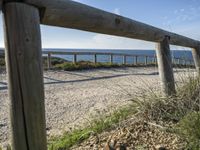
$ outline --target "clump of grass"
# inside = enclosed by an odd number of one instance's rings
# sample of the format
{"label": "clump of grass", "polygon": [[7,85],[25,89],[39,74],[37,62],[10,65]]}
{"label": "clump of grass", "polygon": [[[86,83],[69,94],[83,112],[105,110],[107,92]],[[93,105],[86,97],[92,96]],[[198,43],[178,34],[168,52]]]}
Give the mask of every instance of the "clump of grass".
{"label": "clump of grass", "polygon": [[141,108],[141,112],[143,109],[143,111],[149,118],[154,120],[171,121],[176,123],[177,122],[184,117],[184,116],[193,111],[199,111],[200,99],[200,78],[196,79],[192,77],[180,88],[178,88],[177,94],[173,96],[169,97],[164,97],[160,94],[156,94],[154,93],[150,95],[142,95],[144,96],[138,98],[137,101],[140,102]]}
{"label": "clump of grass", "polygon": [[0,57],[0,66],[5,66],[5,59],[2,57]]}
{"label": "clump of grass", "polygon": [[134,114],[137,112],[136,105],[130,105],[132,106],[121,108],[120,110],[116,111],[110,115],[109,116],[105,116],[98,119],[92,121],[90,126],[87,127],[83,129],[75,130],[70,133],[66,133],[61,137],[54,138],[49,141],[49,150],[64,150],[68,149],[74,145],[79,143],[88,138],[93,134],[94,135],[110,129],[115,125],[121,121],[125,119],[132,114]]}
{"label": "clump of grass", "polygon": [[57,64],[53,67],[56,69],[68,71],[79,70],[93,69],[100,68],[106,68],[119,67],[123,65],[114,64],[110,63],[95,63],[87,61],[81,61],[76,63],[68,62],[63,63],[59,64]]}
{"label": "clump of grass", "polygon": [[198,150],[200,149],[200,113],[198,112],[193,112],[189,113],[184,117],[180,121],[175,128],[177,133],[187,141],[187,149]]}
{"label": "clump of grass", "polygon": [[143,95],[143,97],[139,97],[137,101],[140,105],[140,111],[143,111],[143,116],[147,117],[147,119],[155,121],[159,123],[159,122],[172,123],[174,124],[174,128],[170,131],[175,133],[181,137],[187,142],[187,148],[190,149],[199,150],[200,148],[200,93],[200,78],[193,77],[189,77],[188,81],[185,81],[183,86],[179,87],[177,92],[176,95],[169,97],[163,97],[163,96],[159,94],[151,93],[151,95]]}

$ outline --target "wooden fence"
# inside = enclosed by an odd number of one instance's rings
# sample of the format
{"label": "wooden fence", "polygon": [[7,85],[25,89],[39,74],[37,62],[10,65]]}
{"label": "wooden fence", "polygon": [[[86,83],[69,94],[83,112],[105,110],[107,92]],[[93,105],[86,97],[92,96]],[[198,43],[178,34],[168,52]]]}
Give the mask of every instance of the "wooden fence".
{"label": "wooden fence", "polygon": [[176,93],[175,88],[170,49],[169,45],[172,44],[192,48],[193,57],[198,74],[200,71],[200,42],[196,40],[163,30],[146,24],[135,21],[131,19],[114,14],[98,9],[79,3],[69,0],[0,0],[0,7],[3,11],[4,21],[4,26],[6,53],[6,58],[8,75],[9,91],[9,95],[11,103],[11,110],[12,144],[14,150],[47,150],[46,136],[45,119],[44,95],[43,78],[41,58],[42,54],[40,28],[40,24],[62,27],[113,35],[154,42],[157,44],[157,51],[156,49],[160,77],[164,93],[168,96]]}
{"label": "wooden fence", "polygon": [[[157,57],[154,55],[140,55],[132,54],[118,53],[114,53],[96,52],[75,52],[57,51],[44,51],[41,53],[47,56],[47,65],[48,69],[51,69],[52,67],[52,61],[51,63],[52,57],[68,56],[72,56],[73,60],[72,58],[73,63],[77,63],[78,61],[78,56],[92,56],[93,58],[93,62],[96,63],[98,62],[98,56],[108,56],[106,57],[110,59],[107,61],[108,62],[112,64],[116,63],[118,62],[114,62],[114,57],[119,56],[121,57],[121,64],[127,65],[125,64],[136,65],[145,65],[145,66],[154,64],[157,65]],[[172,64],[176,66],[190,66],[194,65],[193,62],[193,60],[186,58],[181,58],[173,57],[172,60]],[[128,64],[127,57],[132,58],[132,61],[128,60],[130,61]],[[80,59],[84,61],[86,59]]]}
{"label": "wooden fence", "polygon": [[[119,53],[114,53],[108,52],[110,53],[102,52],[71,52],[63,50],[45,50],[45,48],[42,52],[43,57],[47,59],[47,66],[43,66],[48,69],[52,69],[52,58],[61,58],[65,59],[70,62],[76,63],[80,61],[87,61],[87,59],[83,58],[82,59],[78,59],[79,56],[91,56],[89,61],[94,63],[102,62],[97,60],[99,56],[104,56],[108,59],[103,62],[114,64],[114,63],[118,64],[127,65],[125,64],[132,65],[141,65],[145,66],[152,65],[157,65],[157,57],[154,55],[135,54]],[[194,64],[193,60],[185,57],[185,58],[176,57],[172,57],[172,64],[176,67],[182,66],[183,67],[190,67],[194,66]],[[4,56],[4,54],[5,54],[3,49],[1,50],[0,48],[0,56]],[[67,59],[63,57],[70,56],[71,56],[71,59]],[[114,57],[121,57],[115,61]],[[128,60],[129,57],[129,62]]]}

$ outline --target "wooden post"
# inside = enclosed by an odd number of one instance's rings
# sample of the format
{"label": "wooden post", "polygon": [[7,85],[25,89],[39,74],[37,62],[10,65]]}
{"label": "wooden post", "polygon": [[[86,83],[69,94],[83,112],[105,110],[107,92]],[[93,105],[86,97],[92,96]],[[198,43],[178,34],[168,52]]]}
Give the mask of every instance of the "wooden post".
{"label": "wooden post", "polygon": [[96,65],[97,61],[97,54],[94,54],[94,62]]}
{"label": "wooden post", "polygon": [[154,56],[154,64],[157,65],[158,64],[156,54]]}
{"label": "wooden post", "polygon": [[148,63],[148,56],[145,56],[145,64],[147,67]]}
{"label": "wooden post", "polygon": [[113,64],[113,54],[110,54],[110,63]]}
{"label": "wooden post", "polygon": [[196,69],[198,74],[200,74],[200,46],[196,47],[198,48],[193,48],[192,51],[193,58]]}
{"label": "wooden post", "polygon": [[126,58],[127,58],[125,54],[123,57],[123,64],[126,65]]}
{"label": "wooden post", "polygon": [[77,54],[74,54],[73,63],[77,63]]}
{"label": "wooden post", "polygon": [[48,53],[47,61],[48,69],[51,69],[52,68],[51,59],[51,53]]}
{"label": "wooden post", "polygon": [[158,43],[156,52],[157,54],[158,65],[159,73],[161,80],[161,82],[164,94],[167,96],[168,96],[172,95],[176,93],[175,91],[175,87],[173,71],[171,56],[169,42],[169,37],[166,36],[162,42]]}
{"label": "wooden post", "polygon": [[42,54],[40,28],[40,21],[39,12],[37,8],[33,6],[21,3],[16,3],[8,3],[4,5],[4,25],[6,52],[6,58],[8,75],[10,106],[11,123],[12,135],[12,144],[13,150],[47,150],[46,134],[45,115],[44,95],[42,63]]}
{"label": "wooden post", "polygon": [[138,61],[138,56],[135,56],[135,64],[137,67]]}

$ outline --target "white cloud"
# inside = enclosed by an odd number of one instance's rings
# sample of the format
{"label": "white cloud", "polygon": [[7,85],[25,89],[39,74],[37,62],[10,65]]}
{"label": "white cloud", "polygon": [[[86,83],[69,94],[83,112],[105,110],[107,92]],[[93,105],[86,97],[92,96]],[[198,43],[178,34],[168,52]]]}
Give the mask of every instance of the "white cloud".
{"label": "white cloud", "polygon": [[113,12],[118,15],[122,14],[120,13],[120,9],[119,8],[115,8]]}

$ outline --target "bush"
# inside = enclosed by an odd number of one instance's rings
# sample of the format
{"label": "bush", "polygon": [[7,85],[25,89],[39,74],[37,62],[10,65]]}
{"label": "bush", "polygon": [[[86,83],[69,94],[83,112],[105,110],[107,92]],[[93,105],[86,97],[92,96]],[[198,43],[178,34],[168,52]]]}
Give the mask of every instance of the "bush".
{"label": "bush", "polygon": [[181,137],[185,138],[188,144],[187,145],[187,149],[195,150],[199,150],[200,148],[200,113],[198,112],[192,112],[190,113],[189,113],[182,119],[181,120],[178,124],[176,128],[177,132]]}
{"label": "bush", "polygon": [[61,69],[66,71],[81,70],[91,69],[100,68],[108,68],[115,67],[119,67],[121,66],[117,64],[105,63],[95,63],[87,61],[82,61],[75,63],[70,62],[66,62],[59,64],[57,64],[53,67],[56,69]]}
{"label": "bush", "polygon": [[0,58],[0,66],[5,66],[5,59],[1,57]]}

